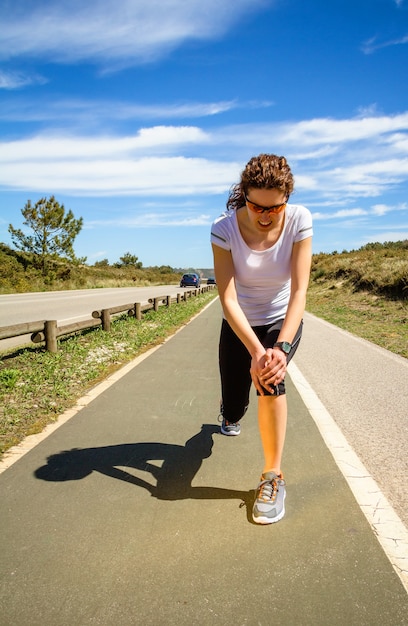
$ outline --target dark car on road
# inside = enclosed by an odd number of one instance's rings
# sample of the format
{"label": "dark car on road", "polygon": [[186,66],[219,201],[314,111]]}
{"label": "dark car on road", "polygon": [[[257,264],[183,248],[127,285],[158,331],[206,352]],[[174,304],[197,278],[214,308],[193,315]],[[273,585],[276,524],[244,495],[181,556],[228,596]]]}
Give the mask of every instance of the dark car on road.
{"label": "dark car on road", "polygon": [[213,277],[209,277],[207,280],[207,285],[216,285],[216,279]]}
{"label": "dark car on road", "polygon": [[201,281],[199,276],[195,273],[187,273],[182,276],[180,283],[180,287],[186,287],[188,286],[197,288],[200,287]]}

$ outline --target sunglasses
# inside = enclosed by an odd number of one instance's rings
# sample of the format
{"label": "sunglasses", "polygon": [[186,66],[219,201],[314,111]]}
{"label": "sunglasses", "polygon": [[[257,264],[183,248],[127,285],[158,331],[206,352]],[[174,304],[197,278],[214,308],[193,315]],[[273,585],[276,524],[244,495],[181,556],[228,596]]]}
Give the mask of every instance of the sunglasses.
{"label": "sunglasses", "polygon": [[244,195],[245,201],[249,209],[256,213],[261,214],[264,212],[280,213],[286,206],[287,200],[283,203],[266,207],[256,204],[252,202],[248,199],[246,195]]}

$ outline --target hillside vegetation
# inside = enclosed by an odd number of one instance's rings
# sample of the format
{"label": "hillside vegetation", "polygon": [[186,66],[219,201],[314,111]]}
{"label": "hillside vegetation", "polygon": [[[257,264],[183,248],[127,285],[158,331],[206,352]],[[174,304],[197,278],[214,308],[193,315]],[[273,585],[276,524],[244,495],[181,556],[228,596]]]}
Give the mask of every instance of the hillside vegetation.
{"label": "hillside vegetation", "polygon": [[312,273],[311,279],[313,283],[320,284],[324,283],[333,287],[346,283],[351,288],[355,291],[369,291],[373,294],[404,300],[408,298],[408,240],[385,243],[370,243],[356,251],[327,254],[318,254],[313,256]]}
{"label": "hillside vegetation", "polygon": [[312,313],[356,335],[373,342],[404,357],[408,357],[408,240],[397,242],[368,244],[356,251],[328,254],[318,254],[313,256],[311,279],[308,295],[307,310]]}

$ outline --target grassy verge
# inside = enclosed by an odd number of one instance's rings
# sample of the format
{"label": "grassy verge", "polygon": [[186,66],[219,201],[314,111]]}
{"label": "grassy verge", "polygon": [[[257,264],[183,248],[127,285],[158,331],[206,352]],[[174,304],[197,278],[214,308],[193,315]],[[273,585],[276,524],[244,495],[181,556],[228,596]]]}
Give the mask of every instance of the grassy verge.
{"label": "grassy verge", "polygon": [[374,343],[403,357],[408,358],[408,300],[392,299],[367,291],[355,291],[346,281],[324,280],[311,283],[308,293],[307,310],[311,313],[343,329]]}
{"label": "grassy verge", "polygon": [[56,420],[63,411],[75,405],[76,401],[95,385],[116,370],[150,348],[161,343],[187,322],[217,295],[217,291],[210,291],[169,308],[161,307],[158,312],[150,311],[144,314],[141,321],[125,317],[116,320],[112,325],[112,332],[106,333],[98,328],[76,336],[71,336],[60,341],[58,354],[51,354],[42,349],[29,347],[8,355],[4,355],[0,364],[0,455],[12,446],[18,444],[28,435],[41,432],[46,425]]}

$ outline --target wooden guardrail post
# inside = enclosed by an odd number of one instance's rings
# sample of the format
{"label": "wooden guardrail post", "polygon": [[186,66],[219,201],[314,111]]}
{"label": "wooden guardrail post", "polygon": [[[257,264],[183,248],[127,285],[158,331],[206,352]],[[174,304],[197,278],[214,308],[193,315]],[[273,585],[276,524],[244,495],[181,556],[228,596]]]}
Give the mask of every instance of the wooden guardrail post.
{"label": "wooden guardrail post", "polygon": [[103,309],[101,312],[101,316],[102,328],[104,331],[109,332],[111,328],[111,318],[109,309]]}
{"label": "wooden guardrail post", "polygon": [[57,351],[57,320],[50,320],[45,322],[44,327],[45,340],[45,344],[46,348],[49,352],[56,353]]}
{"label": "wooden guardrail post", "polygon": [[135,303],[135,317],[137,320],[141,320],[142,317],[141,304],[142,303],[139,302]]}

